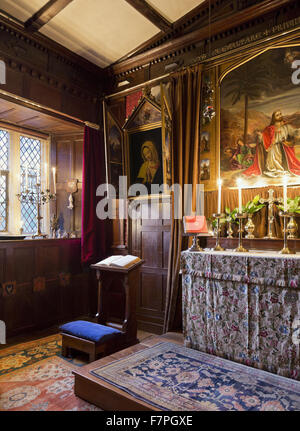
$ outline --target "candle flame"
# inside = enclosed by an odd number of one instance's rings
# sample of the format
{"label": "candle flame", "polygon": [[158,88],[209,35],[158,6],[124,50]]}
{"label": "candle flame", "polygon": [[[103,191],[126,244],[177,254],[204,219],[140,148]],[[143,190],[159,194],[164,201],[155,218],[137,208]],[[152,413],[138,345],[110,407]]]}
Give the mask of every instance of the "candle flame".
{"label": "candle flame", "polygon": [[242,188],[243,184],[243,179],[239,177],[240,178],[237,178],[236,182],[238,187],[241,188]]}

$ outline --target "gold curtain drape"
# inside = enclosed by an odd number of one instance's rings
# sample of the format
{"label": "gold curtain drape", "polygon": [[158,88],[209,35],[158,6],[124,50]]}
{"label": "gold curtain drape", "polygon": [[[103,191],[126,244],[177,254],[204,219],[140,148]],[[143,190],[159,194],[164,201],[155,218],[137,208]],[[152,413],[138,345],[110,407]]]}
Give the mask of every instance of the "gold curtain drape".
{"label": "gold curtain drape", "polygon": [[[198,181],[198,153],[200,133],[201,82],[202,78],[202,65],[199,65],[174,74],[170,77],[170,88],[172,119],[172,154],[173,158],[172,175],[172,184],[179,184],[182,188],[182,202],[184,202],[184,184],[196,184]],[[169,253],[168,272],[166,298],[166,304],[164,328],[164,332],[175,329],[176,315],[180,298],[179,280],[180,260],[180,254],[183,246],[182,231],[182,224],[181,220],[173,219],[172,223]],[[195,202],[195,195],[193,199]]]}
{"label": "gold curtain drape", "polygon": [[[274,191],[274,198],[279,198],[283,196],[283,188],[276,186],[267,186],[269,187],[246,189],[242,191],[243,202],[244,206],[248,201],[253,199],[257,195],[265,199],[268,199],[268,190],[272,188]],[[264,207],[263,209],[254,215],[253,220],[255,227],[254,235],[259,238],[264,237],[267,233],[268,226],[267,221],[268,216],[267,211],[267,207]],[[222,189],[222,210],[224,211],[227,206],[231,211],[238,206],[238,190]],[[209,192],[205,192],[205,214],[207,218],[211,217],[217,210],[217,201],[218,191],[211,191]],[[274,228],[273,235],[279,238],[282,238],[282,231],[283,223],[280,217],[278,208],[274,204]],[[288,187],[288,198],[294,198],[300,195],[300,187]],[[297,220],[298,224],[300,221],[298,218]]]}

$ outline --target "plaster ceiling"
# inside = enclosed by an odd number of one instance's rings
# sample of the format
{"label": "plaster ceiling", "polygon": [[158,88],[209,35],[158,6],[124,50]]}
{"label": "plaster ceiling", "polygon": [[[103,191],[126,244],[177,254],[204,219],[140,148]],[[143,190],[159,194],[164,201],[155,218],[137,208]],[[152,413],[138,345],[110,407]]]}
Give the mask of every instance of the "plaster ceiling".
{"label": "plaster ceiling", "polygon": [[[106,67],[124,56],[159,32],[160,30],[124,0],[74,0],[38,31],[100,67]],[[171,23],[176,21],[205,0],[146,0],[153,7]],[[0,9],[7,13],[24,22],[48,2],[45,0],[0,0]]]}

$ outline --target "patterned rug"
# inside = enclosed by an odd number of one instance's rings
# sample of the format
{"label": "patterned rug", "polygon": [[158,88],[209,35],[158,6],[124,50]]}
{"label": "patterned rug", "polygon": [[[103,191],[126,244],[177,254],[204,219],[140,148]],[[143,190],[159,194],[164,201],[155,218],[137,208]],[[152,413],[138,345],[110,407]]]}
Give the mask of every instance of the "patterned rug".
{"label": "patterned rug", "polygon": [[224,359],[171,343],[161,343],[94,370],[90,372],[96,376],[138,398],[162,410],[181,411],[252,411],[300,411],[300,382],[273,374]]}
{"label": "patterned rug", "polygon": [[62,339],[60,334],[56,334],[51,336],[29,342],[16,345],[8,348],[0,349],[0,376],[13,371],[27,366],[56,355],[69,362],[77,366],[81,366],[87,364],[87,356],[77,351],[75,358],[66,358],[61,356],[61,349]]}
{"label": "patterned rug", "polygon": [[78,353],[74,359],[61,358],[61,336],[57,334],[52,336],[6,348],[0,350],[0,410],[19,411],[97,411],[101,410],[95,406],[84,401],[74,395],[74,377],[71,371],[78,366],[86,364],[85,358]]}
{"label": "patterned rug", "polygon": [[73,365],[56,356],[52,356],[33,364],[3,375],[0,378],[0,411],[102,411],[97,407],[88,403],[74,395],[74,377],[72,373]]}

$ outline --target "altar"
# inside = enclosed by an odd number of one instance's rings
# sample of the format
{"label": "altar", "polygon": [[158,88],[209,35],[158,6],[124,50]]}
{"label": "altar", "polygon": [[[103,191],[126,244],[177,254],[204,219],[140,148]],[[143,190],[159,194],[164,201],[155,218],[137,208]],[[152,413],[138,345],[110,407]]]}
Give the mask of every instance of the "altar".
{"label": "altar", "polygon": [[290,256],[278,254],[274,252],[261,252],[239,253],[230,251],[218,252],[213,251],[195,252],[183,251],[181,255],[182,287],[183,291],[183,330],[185,345],[192,348],[284,376],[300,380],[299,330],[300,324],[297,320],[300,316],[300,254]]}

